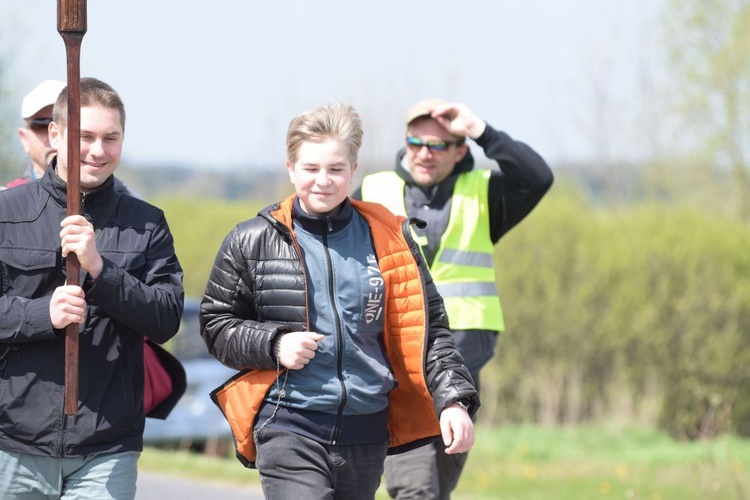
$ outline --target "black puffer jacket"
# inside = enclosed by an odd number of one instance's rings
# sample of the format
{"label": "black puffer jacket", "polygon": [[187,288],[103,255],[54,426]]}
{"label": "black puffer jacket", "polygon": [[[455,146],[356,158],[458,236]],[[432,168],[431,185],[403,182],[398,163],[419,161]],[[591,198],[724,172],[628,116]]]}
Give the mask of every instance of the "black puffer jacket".
{"label": "black puffer jacket", "polygon": [[[309,330],[308,323],[305,270],[292,230],[291,209],[294,196],[281,203],[264,209],[258,217],[238,224],[226,238],[216,258],[201,307],[201,332],[211,354],[224,364],[238,370],[276,370],[276,362],[272,349],[276,336],[281,332]],[[421,342],[400,344],[396,333],[386,334],[385,341],[392,366],[404,364],[403,358],[416,357],[432,397],[436,415],[449,405],[459,400],[470,401],[474,412],[479,404],[472,381],[454,344],[449,330],[443,303],[426,269],[417,245],[412,240],[406,221],[402,229],[395,217],[379,205],[356,201],[353,206],[363,215],[375,210],[383,219],[368,218],[371,228],[388,226],[393,238],[405,238],[411,251],[412,263],[418,265],[423,281],[424,299],[428,314]],[[392,310],[386,310],[385,317],[394,319],[401,311],[396,311],[395,301],[386,299]],[[395,258],[380,252],[377,237],[374,244],[383,271],[383,258]],[[406,385],[415,383],[403,377],[398,383]],[[424,345],[424,352],[414,352],[415,345]],[[385,327],[396,331],[396,324]],[[389,342],[396,346],[391,353]],[[391,357],[392,353],[397,353],[398,359]],[[423,415],[413,415],[419,421]]]}
{"label": "black puffer jacket", "polygon": [[81,281],[88,305],[86,321],[80,335],[80,362],[79,409],[76,415],[66,418],[63,413],[64,331],[52,328],[49,310],[50,298],[54,289],[64,283],[63,261],[60,249],[60,223],[66,215],[66,184],[50,168],[41,180],[0,192],[0,358],[0,450],[56,457],[84,456],[97,453],[141,450],[144,423],[143,388],[144,379],[143,348],[144,336],[162,344],[178,331],[183,307],[182,270],[174,252],[173,240],[162,211],[143,201],[114,191],[112,176],[97,190],[84,196],[81,210],[91,219],[98,233],[96,243],[105,266],[95,283],[88,278]]}

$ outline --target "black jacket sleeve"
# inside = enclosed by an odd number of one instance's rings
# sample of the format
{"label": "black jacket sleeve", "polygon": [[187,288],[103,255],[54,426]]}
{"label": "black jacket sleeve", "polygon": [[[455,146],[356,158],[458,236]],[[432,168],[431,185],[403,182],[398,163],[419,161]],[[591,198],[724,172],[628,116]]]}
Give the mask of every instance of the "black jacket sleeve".
{"label": "black jacket sleeve", "polygon": [[255,307],[255,295],[251,285],[254,280],[256,260],[245,255],[243,250],[249,251],[253,244],[249,232],[236,227],[224,240],[215,260],[201,305],[200,321],[201,333],[210,353],[223,364],[237,370],[248,369],[276,369],[276,360],[273,354],[273,343],[278,334],[292,331],[288,325],[264,321],[259,321],[259,314]]}
{"label": "black jacket sleeve", "polygon": [[84,282],[84,288],[90,303],[103,308],[109,316],[132,329],[143,333],[155,342],[164,343],[175,335],[179,330],[183,307],[184,293],[182,282],[183,272],[175,253],[173,239],[163,212],[159,219],[150,227],[151,231],[150,243],[143,255],[145,269],[143,277],[133,276],[125,269],[104,258],[104,268],[94,284]]}
{"label": "black jacket sleeve", "polygon": [[485,132],[476,141],[487,157],[497,162],[500,168],[499,172],[493,171],[489,184],[490,230],[493,243],[497,243],[500,238],[528,215],[554,183],[552,171],[543,158],[529,146],[513,139],[507,134],[487,125]]}

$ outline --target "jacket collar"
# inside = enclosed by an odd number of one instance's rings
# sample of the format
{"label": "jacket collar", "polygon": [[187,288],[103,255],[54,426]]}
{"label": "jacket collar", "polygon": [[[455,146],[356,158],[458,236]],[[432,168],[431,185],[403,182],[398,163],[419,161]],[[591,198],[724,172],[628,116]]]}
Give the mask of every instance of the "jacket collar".
{"label": "jacket collar", "polygon": [[312,216],[306,213],[301,207],[299,198],[295,196],[292,212],[293,221],[306,231],[313,234],[321,234],[324,232],[331,233],[339,231],[345,227],[352,219],[354,215],[354,210],[347,196],[340,206],[341,208],[336,215],[330,216]]}
{"label": "jacket collar", "polygon": [[[67,207],[67,183],[57,174],[57,158],[55,155],[40,182],[42,186],[60,206]],[[112,199],[114,192],[114,176],[110,175],[103,184],[93,191],[86,193],[82,193],[82,198],[85,198],[85,206],[82,208],[87,212],[91,209],[105,204]]]}

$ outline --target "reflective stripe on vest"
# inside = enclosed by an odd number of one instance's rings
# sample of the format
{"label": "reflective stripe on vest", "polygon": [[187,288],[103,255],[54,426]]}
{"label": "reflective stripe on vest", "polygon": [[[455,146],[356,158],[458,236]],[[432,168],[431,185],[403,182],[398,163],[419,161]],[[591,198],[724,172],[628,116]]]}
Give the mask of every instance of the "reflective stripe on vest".
{"label": "reflective stripe on vest", "polygon": [[489,255],[485,253],[468,251],[462,251],[449,249],[445,248],[442,252],[440,260],[445,263],[462,264],[493,269],[494,269],[494,262],[491,254]]}
{"label": "reflective stripe on vest", "polygon": [[452,297],[473,297],[497,295],[497,289],[494,283],[480,283],[472,282],[470,283],[458,283],[438,284],[438,290],[443,298]]}
{"label": "reflective stripe on vest", "polygon": [[[488,190],[490,170],[474,170],[459,175],[454,190],[448,224],[430,270],[436,285],[444,300],[452,329],[469,329],[504,330],[504,320],[497,290],[494,261],[494,249],[489,232]],[[406,215],[404,196],[404,182],[393,170],[369,175],[363,179],[361,190],[363,200],[376,201],[382,204],[395,214]]]}

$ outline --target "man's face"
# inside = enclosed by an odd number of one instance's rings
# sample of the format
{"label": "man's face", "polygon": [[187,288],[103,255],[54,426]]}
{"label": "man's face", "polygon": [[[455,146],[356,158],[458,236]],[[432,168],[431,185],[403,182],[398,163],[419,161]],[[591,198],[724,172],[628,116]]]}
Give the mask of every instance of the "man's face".
{"label": "man's face", "polygon": [[26,126],[18,129],[18,135],[25,152],[29,157],[36,175],[39,177],[43,174],[51,158],[55,153],[55,149],[51,147],[48,132],[49,125],[52,120],[52,104],[40,110],[26,121]]}
{"label": "man's face", "polygon": [[[417,185],[424,187],[432,186],[441,182],[451,174],[455,166],[466,154],[468,148],[465,144],[459,145],[451,144],[443,151],[425,146],[417,146],[407,143],[406,156],[412,178]],[[449,143],[455,142],[456,138],[436,121],[430,118],[420,118],[413,121],[407,129],[407,137],[413,137],[424,143],[435,141],[445,141]]]}
{"label": "man's face", "polygon": [[347,196],[357,167],[357,163],[351,164],[342,140],[330,140],[322,143],[303,142],[298,150],[297,161],[293,164],[287,160],[287,168],[292,182],[305,212],[312,216],[333,215]]}
{"label": "man's face", "polygon": [[[80,171],[81,190],[85,192],[95,189],[105,182],[108,177],[114,173],[120,161],[124,137],[124,133],[119,110],[113,108],[95,107],[82,107],[80,114],[80,158],[81,162]],[[58,175],[67,182],[68,170],[67,158],[68,152],[68,128],[61,129],[54,121],[50,126],[50,141],[52,146],[58,149]]]}

